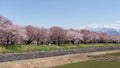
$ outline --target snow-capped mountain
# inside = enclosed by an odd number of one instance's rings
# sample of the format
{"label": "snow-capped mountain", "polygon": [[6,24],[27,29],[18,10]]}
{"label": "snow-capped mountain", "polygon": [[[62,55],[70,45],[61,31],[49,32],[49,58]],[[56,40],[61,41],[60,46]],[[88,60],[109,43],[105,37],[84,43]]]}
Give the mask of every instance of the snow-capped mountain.
{"label": "snow-capped mountain", "polygon": [[113,24],[105,25],[99,24],[98,26],[98,24],[83,26],[85,27],[80,27],[80,29],[84,29],[91,30],[97,32],[104,32],[108,33],[112,35],[120,35],[120,23],[116,23],[118,24]]}

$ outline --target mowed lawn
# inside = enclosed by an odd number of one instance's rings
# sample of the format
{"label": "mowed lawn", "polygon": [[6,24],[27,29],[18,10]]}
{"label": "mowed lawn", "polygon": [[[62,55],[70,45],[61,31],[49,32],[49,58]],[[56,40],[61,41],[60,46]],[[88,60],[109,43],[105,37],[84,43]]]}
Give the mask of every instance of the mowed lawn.
{"label": "mowed lawn", "polygon": [[25,52],[38,51],[46,51],[55,50],[59,50],[72,49],[85,48],[90,48],[103,47],[116,46],[120,46],[120,44],[81,44],[73,45],[65,44],[63,45],[58,45],[60,46],[56,45],[7,45],[9,46],[1,45],[0,48],[0,53],[3,53],[1,54],[6,53],[12,53]]}
{"label": "mowed lawn", "polygon": [[61,66],[55,67],[53,68],[120,68],[120,61],[105,61],[95,60],[91,60],[89,61],[81,62],[77,63],[69,64]]}

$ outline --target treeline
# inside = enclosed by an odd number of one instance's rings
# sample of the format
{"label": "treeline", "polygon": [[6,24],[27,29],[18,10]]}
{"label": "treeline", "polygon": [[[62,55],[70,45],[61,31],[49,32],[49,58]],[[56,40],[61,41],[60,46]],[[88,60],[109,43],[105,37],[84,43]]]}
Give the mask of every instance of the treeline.
{"label": "treeline", "polygon": [[24,27],[17,25],[13,24],[12,21],[9,20],[4,17],[0,16],[0,44],[3,45],[7,45],[24,44],[28,45],[30,44],[34,44],[38,45],[43,44],[58,44],[56,45],[65,44],[75,44],[86,43],[84,44],[91,43],[120,43],[120,36],[113,36],[106,33],[99,33],[87,30],[82,29],[82,30],[69,29],[65,29],[60,27],[55,26],[50,28],[43,28],[43,27],[41,28],[29,25]]}

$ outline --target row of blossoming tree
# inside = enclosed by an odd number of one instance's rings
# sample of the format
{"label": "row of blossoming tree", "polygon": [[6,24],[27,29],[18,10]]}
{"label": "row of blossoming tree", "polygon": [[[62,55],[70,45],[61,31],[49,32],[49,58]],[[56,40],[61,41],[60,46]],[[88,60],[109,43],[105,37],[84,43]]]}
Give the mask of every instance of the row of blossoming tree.
{"label": "row of blossoming tree", "polygon": [[75,44],[86,43],[84,44],[89,43],[119,43],[120,41],[120,37],[118,36],[113,36],[106,33],[98,33],[96,32],[83,29],[79,30],[71,29],[66,29],[56,26],[49,28],[43,28],[37,27],[30,25],[23,27],[12,23],[12,21],[11,21],[6,18],[2,16],[0,16],[0,44],[3,45],[9,45],[22,44],[26,44],[26,45],[30,44],[34,44],[38,45],[43,44],[58,44],[56,45],[65,44]]}

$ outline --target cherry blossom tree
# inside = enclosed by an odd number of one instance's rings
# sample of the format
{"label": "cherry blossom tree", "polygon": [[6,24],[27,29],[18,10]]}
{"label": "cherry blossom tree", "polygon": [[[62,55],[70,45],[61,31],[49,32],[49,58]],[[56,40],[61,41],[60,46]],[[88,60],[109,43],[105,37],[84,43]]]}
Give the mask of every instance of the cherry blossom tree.
{"label": "cherry blossom tree", "polygon": [[76,43],[80,43],[80,42],[83,38],[82,37],[83,35],[78,31],[71,29],[69,30],[67,30],[66,38],[67,38],[68,43],[72,43],[72,44]]}
{"label": "cherry blossom tree", "polygon": [[48,42],[49,38],[47,37],[49,37],[48,33],[48,29],[44,28],[40,28],[36,27],[35,30],[35,39],[37,43],[37,45],[42,44],[44,44]]}
{"label": "cherry blossom tree", "polygon": [[112,42],[112,38],[114,38],[112,36],[106,33],[101,33],[99,34],[100,38],[100,43],[108,43]]}
{"label": "cherry blossom tree", "polygon": [[99,38],[99,33],[93,32],[95,31],[84,30],[80,30],[80,33],[83,34],[83,43],[95,43],[99,40],[100,36]]}
{"label": "cherry blossom tree", "polygon": [[0,17],[0,36],[2,43],[3,44],[10,45],[11,44],[15,44],[16,39],[17,41],[17,36],[19,35],[18,26],[13,24],[12,21],[9,20],[3,17]]}
{"label": "cherry blossom tree", "polygon": [[50,28],[49,29],[45,28],[42,27],[42,28],[29,25],[24,27],[14,24],[13,23],[13,22],[2,16],[0,16],[0,44],[10,45],[19,44],[32,44],[30,43],[37,44],[46,44],[50,43],[59,45],[62,44],[68,44],[72,43],[72,44],[89,43],[120,43],[120,36],[113,36],[109,34],[105,33],[98,33],[93,31],[82,29],[83,30],[70,29],[66,29],[59,27],[55,26]]}
{"label": "cherry blossom tree", "polygon": [[66,33],[66,32],[63,28],[55,26],[55,27],[50,28],[50,37],[51,43],[60,45],[61,44],[65,41]]}
{"label": "cherry blossom tree", "polygon": [[26,30],[25,34],[26,32],[27,38],[25,41],[26,41],[26,44],[31,44],[35,39],[36,32],[36,28],[33,26],[29,25],[25,27]]}

